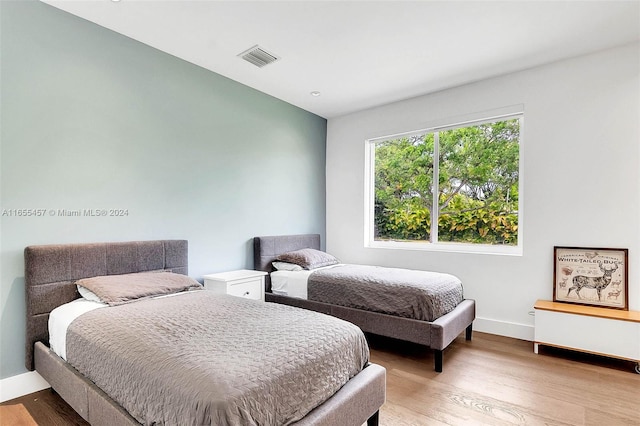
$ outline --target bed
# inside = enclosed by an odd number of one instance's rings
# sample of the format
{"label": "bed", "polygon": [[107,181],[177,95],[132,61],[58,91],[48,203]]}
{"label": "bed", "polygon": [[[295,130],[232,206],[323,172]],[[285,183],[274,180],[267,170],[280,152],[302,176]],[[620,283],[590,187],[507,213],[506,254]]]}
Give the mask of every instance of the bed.
{"label": "bed", "polygon": [[[265,301],[290,305],[328,314],[351,322],[357,325],[365,332],[412,342],[428,346],[434,350],[434,367],[436,372],[443,372],[443,352],[450,343],[464,331],[466,340],[472,340],[472,324],[475,318],[475,301],[468,299],[461,300],[450,312],[431,320],[421,320],[409,318],[331,303],[326,303],[272,292],[270,276],[267,275]],[[254,237],[254,269],[270,273],[274,272],[273,263],[283,254],[304,249],[320,250],[320,236],[316,234],[304,234],[300,235],[264,236]]]}
{"label": "bed", "polygon": [[[81,279],[92,277],[122,278],[130,274],[137,278],[150,275],[175,278],[181,276],[187,280],[187,240],[162,240],[132,242],[30,246],[25,249],[25,276],[27,311],[26,348],[26,365],[29,370],[35,369],[68,404],[92,425],[137,425],[148,420],[138,412],[133,415],[122,406],[120,396],[114,396],[110,382],[95,381],[106,388],[108,393],[79,371],[85,368],[83,363],[97,357],[99,370],[113,371],[113,362],[136,364],[131,353],[112,352],[107,356],[94,348],[93,340],[82,340],[86,336],[78,331],[89,328],[93,334],[105,329],[104,336],[115,335],[117,339],[107,340],[109,351],[116,340],[153,360],[166,358],[172,363],[203,355],[190,351],[200,345],[217,343],[229,353],[234,353],[229,347],[235,345],[236,358],[250,357],[251,370],[234,370],[235,366],[224,364],[226,358],[209,357],[209,348],[204,362],[184,371],[174,372],[172,368],[155,368],[157,376],[144,383],[138,381],[131,389],[144,389],[157,407],[174,404],[178,410],[192,407],[208,413],[210,408],[201,409],[202,401],[175,404],[170,398],[192,387],[180,382],[170,388],[163,385],[164,375],[172,375],[171,381],[193,376],[196,382],[211,374],[216,377],[244,376],[243,382],[231,383],[221,382],[219,394],[241,395],[235,388],[251,388],[256,381],[261,384],[245,396],[239,396],[245,403],[244,407],[264,407],[280,394],[276,387],[294,378],[281,376],[281,371],[302,370],[305,386],[312,386],[315,380],[324,380],[319,366],[307,371],[293,362],[282,353],[297,344],[307,345],[294,334],[283,333],[280,343],[272,343],[264,315],[285,321],[323,324],[323,316],[307,317],[306,311],[286,307],[288,311],[274,311],[272,305],[225,295],[221,296],[195,287],[191,291],[157,299],[151,298],[117,306],[106,315],[108,308],[92,310],[72,321],[68,327],[66,357],[75,359],[77,370],[49,347],[49,315],[53,310],[70,302],[80,303],[76,282]],[[327,425],[377,425],[378,411],[385,398],[385,369],[356,357],[362,350],[353,349],[357,362],[363,362],[362,368],[335,391],[298,417],[286,422],[276,420],[279,412],[269,412],[259,423],[266,424]],[[170,318],[174,320],[187,312],[178,310],[178,306],[200,307],[189,314],[195,318],[188,325],[200,341],[181,340],[180,346],[171,354],[144,350],[146,344],[135,327],[163,329]],[[211,342],[208,334],[233,327],[243,338]],[[246,419],[254,415],[234,412],[232,421],[220,416],[213,424],[252,424]],[[262,355],[256,367],[257,357],[251,357],[247,345],[252,340],[268,349],[273,357]],[[153,367],[144,366],[144,374],[134,371],[123,374],[127,380],[152,374]],[[248,325],[237,317],[230,316],[228,312],[243,312],[242,318],[251,318],[252,324],[266,324],[261,328]],[[147,423],[160,424],[185,424],[177,414],[173,421],[152,419]],[[261,388],[272,400],[251,400]],[[212,319],[202,314],[202,308],[218,314]],[[315,357],[332,350],[318,347]],[[140,324],[130,318],[131,313],[143,320]],[[343,328],[339,323],[326,323],[328,327]],[[206,392],[213,394],[215,386],[207,386]],[[273,378],[275,385],[262,385]],[[118,320],[105,322],[105,316]],[[351,332],[340,335],[347,339]],[[303,394],[305,400],[312,397]]]}

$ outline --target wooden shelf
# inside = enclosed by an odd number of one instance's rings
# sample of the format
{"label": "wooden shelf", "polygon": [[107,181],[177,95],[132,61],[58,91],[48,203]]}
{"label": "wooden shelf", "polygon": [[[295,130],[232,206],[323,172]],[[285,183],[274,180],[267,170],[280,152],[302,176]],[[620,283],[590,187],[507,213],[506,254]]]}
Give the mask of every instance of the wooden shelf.
{"label": "wooden shelf", "polygon": [[566,303],[554,302],[543,300],[539,300],[534,304],[534,309],[588,316],[626,321],[635,322],[640,323],[640,312],[636,311],[628,311],[590,306]]}

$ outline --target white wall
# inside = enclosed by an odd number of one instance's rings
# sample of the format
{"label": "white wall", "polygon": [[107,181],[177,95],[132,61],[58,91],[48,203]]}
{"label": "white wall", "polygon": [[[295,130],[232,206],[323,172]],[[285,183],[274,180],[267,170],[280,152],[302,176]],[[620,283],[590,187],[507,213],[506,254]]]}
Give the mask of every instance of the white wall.
{"label": "white wall", "polygon": [[[477,300],[476,330],[533,340],[533,317],[529,314],[536,299],[552,299],[553,246],[612,247],[629,249],[630,309],[640,310],[640,269],[637,265],[640,252],[640,131],[640,91],[639,72],[640,46],[636,43],[596,54],[580,57],[328,120],[327,142],[327,250],[345,262],[372,264],[449,272],[462,278],[466,297]],[[398,131],[417,129],[428,123],[513,105],[524,105],[524,189],[523,256],[507,256],[364,248],[364,139]]]}

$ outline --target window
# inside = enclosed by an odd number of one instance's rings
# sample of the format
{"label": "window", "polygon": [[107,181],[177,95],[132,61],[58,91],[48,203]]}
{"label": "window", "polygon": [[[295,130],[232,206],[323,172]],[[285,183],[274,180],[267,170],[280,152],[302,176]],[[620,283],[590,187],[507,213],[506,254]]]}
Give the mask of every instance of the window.
{"label": "window", "polygon": [[445,126],[368,140],[367,145],[368,160],[367,245],[377,247],[396,247],[506,253],[520,253],[521,209],[521,167],[520,142],[523,117],[521,113],[449,126]]}

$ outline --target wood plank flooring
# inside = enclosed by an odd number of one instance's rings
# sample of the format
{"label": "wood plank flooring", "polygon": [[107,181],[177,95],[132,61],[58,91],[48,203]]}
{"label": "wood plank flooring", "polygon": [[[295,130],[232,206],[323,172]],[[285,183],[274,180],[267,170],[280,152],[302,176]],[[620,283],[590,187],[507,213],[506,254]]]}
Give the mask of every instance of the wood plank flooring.
{"label": "wood plank flooring", "polygon": [[[444,372],[439,374],[433,371],[433,353],[422,346],[370,335],[371,361],[387,367],[387,401],[380,412],[380,425],[385,426],[436,425],[576,425],[596,426],[640,425],[640,375],[633,372],[633,363],[549,348],[541,347],[539,356],[533,353],[532,343],[488,334],[474,332],[473,340],[468,343],[462,335],[444,352]],[[0,404],[0,425],[87,425],[58,395],[49,390],[45,390]]]}
{"label": "wood plank flooring", "polygon": [[41,391],[20,397],[0,404],[0,426],[70,426],[85,426],[90,424],[80,417],[63,399],[50,389],[46,389]]}
{"label": "wood plank flooring", "polygon": [[474,332],[473,340],[467,343],[462,335],[444,352],[443,374],[433,372],[433,354],[424,347],[374,336],[370,340],[372,362],[379,363],[387,369],[387,401],[380,413],[381,424],[385,426],[406,425],[587,425],[591,426],[640,425],[640,375],[633,373],[634,363],[550,348],[542,347],[539,355],[533,354],[533,343],[487,334]]}

